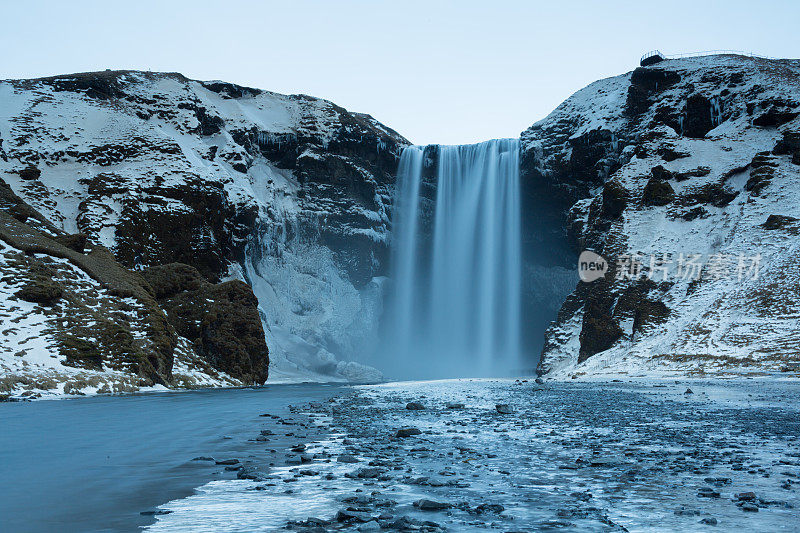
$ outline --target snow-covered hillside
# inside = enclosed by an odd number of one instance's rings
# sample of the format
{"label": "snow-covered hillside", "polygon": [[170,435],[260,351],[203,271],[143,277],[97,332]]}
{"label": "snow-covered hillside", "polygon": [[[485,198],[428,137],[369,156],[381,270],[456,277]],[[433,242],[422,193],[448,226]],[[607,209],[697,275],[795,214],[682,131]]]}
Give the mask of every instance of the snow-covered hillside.
{"label": "snow-covered hillside", "polygon": [[367,115],[351,113],[327,101],[302,95],[287,96],[221,82],[197,82],[178,75],[129,71],[113,71],[0,82],[0,176],[23,199],[66,233],[86,233],[90,242],[109,248],[123,265],[133,269],[178,262],[193,266],[211,283],[236,278],[248,281],[257,296],[271,354],[271,380],[325,375],[326,379],[375,379],[378,374],[361,364],[341,360],[346,353],[352,359],[356,346],[365,346],[375,333],[385,261],[391,184],[399,150],[408,142]]}
{"label": "snow-covered hillside", "polygon": [[[612,374],[695,373],[747,373],[796,369],[800,356],[800,269],[796,268],[800,222],[800,60],[764,60],[739,56],[711,56],[667,61],[594,83],[572,96],[547,117],[523,133],[523,179],[532,180],[566,212],[569,237],[576,251],[592,249],[609,260],[610,271],[599,281],[578,284],[547,333],[539,371],[553,377]],[[631,263],[641,268],[631,275]]]}

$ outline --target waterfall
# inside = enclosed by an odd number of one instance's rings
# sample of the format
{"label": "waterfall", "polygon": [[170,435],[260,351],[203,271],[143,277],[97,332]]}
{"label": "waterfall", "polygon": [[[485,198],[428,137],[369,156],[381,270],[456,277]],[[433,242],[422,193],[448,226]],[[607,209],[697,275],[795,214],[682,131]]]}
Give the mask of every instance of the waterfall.
{"label": "waterfall", "polygon": [[518,368],[520,347],[521,238],[520,233],[519,148],[517,139],[499,139],[472,145],[438,146],[438,164],[434,175],[426,177],[426,148],[419,146],[406,147],[401,157],[395,195],[392,240],[392,270],[393,288],[387,301],[384,356],[387,371],[410,377],[500,375]]}

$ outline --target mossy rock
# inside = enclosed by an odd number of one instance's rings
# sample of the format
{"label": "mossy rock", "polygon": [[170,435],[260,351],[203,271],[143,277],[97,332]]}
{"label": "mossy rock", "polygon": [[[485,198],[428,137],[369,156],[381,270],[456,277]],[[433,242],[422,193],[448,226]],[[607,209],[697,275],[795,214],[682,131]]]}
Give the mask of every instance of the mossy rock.
{"label": "mossy rock", "polygon": [[157,299],[168,298],[181,292],[199,289],[204,281],[203,277],[197,269],[189,265],[181,263],[171,263],[165,265],[150,267],[142,271],[142,275],[152,288],[154,295]]}
{"label": "mossy rock", "polygon": [[644,206],[664,206],[669,204],[674,200],[675,194],[674,190],[669,183],[654,178],[650,178],[647,183],[643,191],[642,202]]}
{"label": "mossy rock", "polygon": [[66,358],[65,363],[69,366],[77,367],[95,370],[101,370],[103,363],[103,357],[98,346],[94,343],[85,339],[70,335],[66,335],[61,340],[61,349]]}
{"label": "mossy rock", "polygon": [[234,280],[215,285],[205,282],[196,290],[188,290],[161,301],[170,322],[179,334],[193,342],[196,352],[212,367],[246,383],[263,383],[268,377],[269,352],[265,340],[263,328],[258,311],[258,302],[250,287],[244,282]]}
{"label": "mossy rock", "polygon": [[36,276],[15,293],[16,297],[24,301],[46,305],[54,305],[63,295],[63,289],[58,283],[47,277],[43,276]]}
{"label": "mossy rock", "polygon": [[75,234],[58,235],[52,239],[70,249],[83,254],[87,245],[87,235],[80,233]]}

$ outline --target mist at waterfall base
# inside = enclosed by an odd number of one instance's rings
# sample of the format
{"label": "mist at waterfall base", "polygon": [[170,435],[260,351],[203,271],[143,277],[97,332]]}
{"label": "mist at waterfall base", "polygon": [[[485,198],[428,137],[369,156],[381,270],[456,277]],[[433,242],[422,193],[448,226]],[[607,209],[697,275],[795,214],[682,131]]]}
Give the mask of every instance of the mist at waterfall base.
{"label": "mist at waterfall base", "polygon": [[382,342],[376,362],[388,377],[410,379],[447,377],[500,376],[518,372],[521,367],[520,303],[522,267],[520,223],[519,149],[517,139],[497,139],[473,145],[447,146],[410,146],[405,149],[400,160],[394,201],[390,284],[382,327]]}

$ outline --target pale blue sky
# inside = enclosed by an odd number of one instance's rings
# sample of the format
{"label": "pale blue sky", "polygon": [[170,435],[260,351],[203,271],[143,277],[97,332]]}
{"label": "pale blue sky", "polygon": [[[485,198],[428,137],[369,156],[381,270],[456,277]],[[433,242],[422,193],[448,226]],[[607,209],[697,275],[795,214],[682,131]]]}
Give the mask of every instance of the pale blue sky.
{"label": "pale blue sky", "polygon": [[196,79],[220,79],[285,93],[304,93],[327,98],[351,110],[368,112],[416,143],[469,143],[496,137],[516,136],[575,91],[595,80],[632,70],[643,52],[655,48],[671,53],[718,49],[746,50],[772,56],[800,58],[800,1],[612,1],[399,1],[395,2],[282,0],[278,2],[137,0],[128,2],[0,0],[0,78],[30,77],[109,68],[177,71]]}

